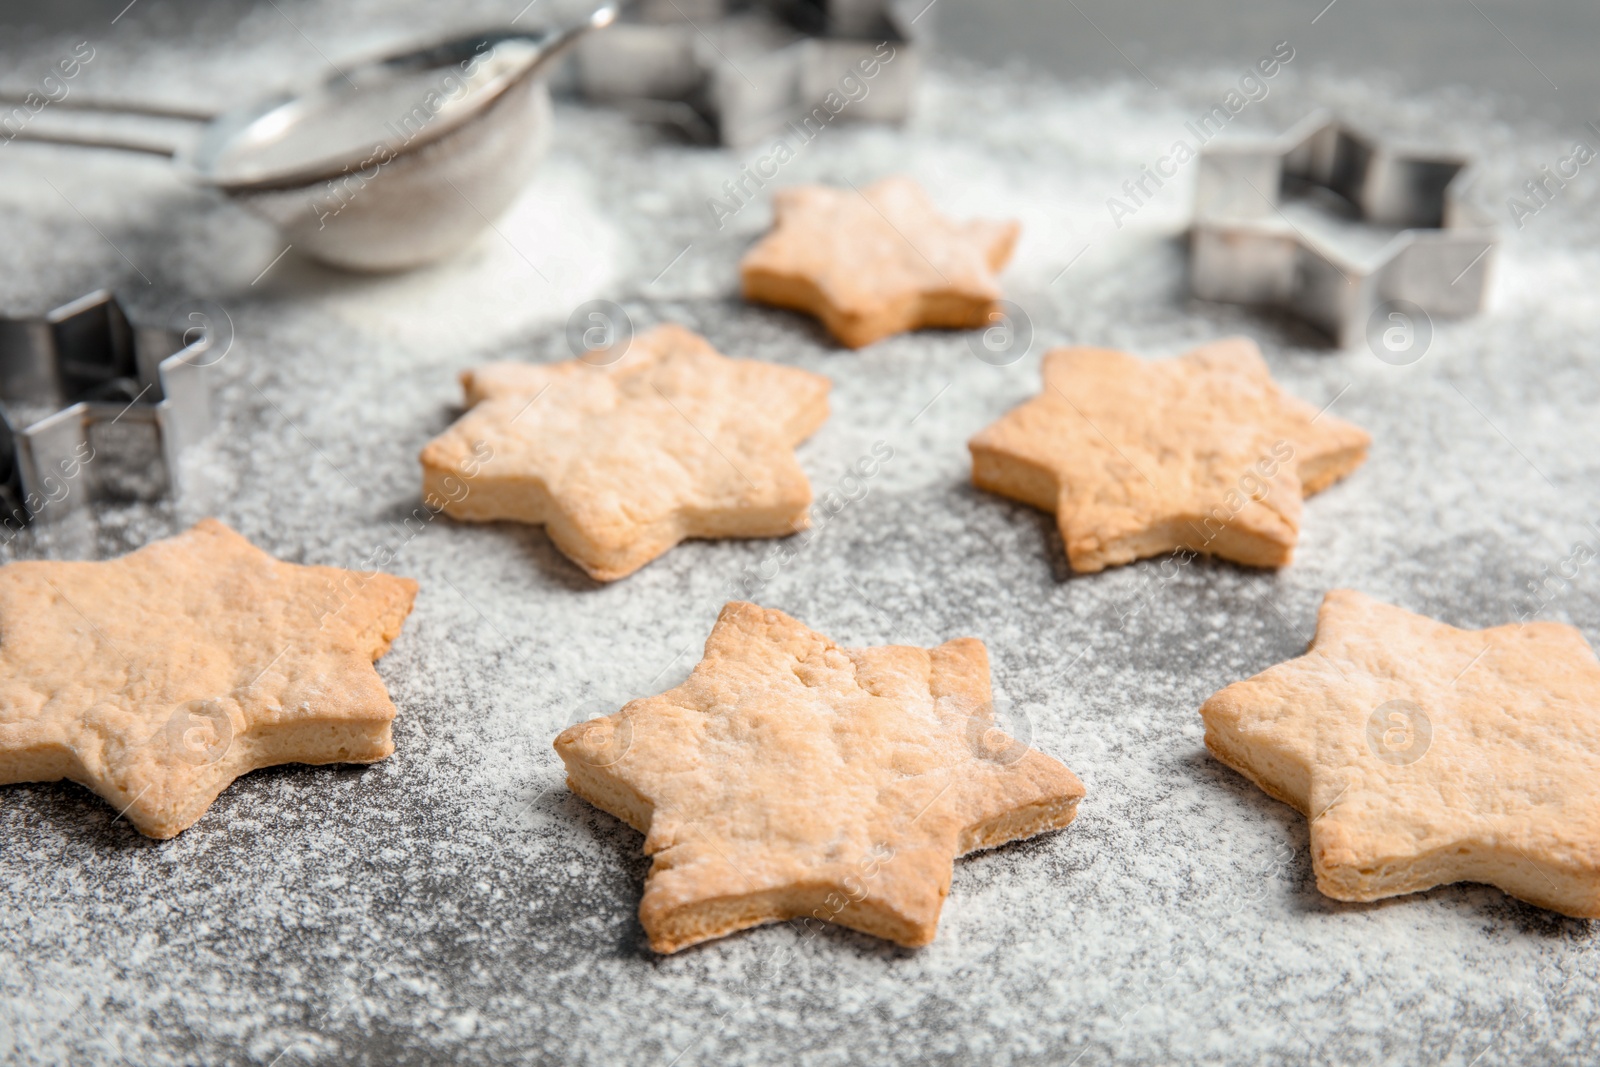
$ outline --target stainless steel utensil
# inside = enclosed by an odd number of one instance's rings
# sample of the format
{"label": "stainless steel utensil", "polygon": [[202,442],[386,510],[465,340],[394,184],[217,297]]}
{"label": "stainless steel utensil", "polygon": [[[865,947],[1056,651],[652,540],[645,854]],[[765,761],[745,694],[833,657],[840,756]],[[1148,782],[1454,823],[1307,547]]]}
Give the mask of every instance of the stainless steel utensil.
{"label": "stainless steel utensil", "polygon": [[192,314],[182,330],[133,325],[111,292],[100,289],[36,318],[0,319],[0,537],[37,518],[56,519],[82,508],[97,491],[146,497],[178,489],[180,453],[208,433],[212,420],[206,368],[226,354],[226,346],[218,347],[204,315]]}
{"label": "stainless steel utensil", "polygon": [[1200,152],[1191,243],[1190,292],[1205,300],[1283,306],[1332,334],[1340,346],[1349,346],[1371,330],[1374,317],[1392,304],[1410,304],[1430,316],[1467,316],[1482,308],[1498,238],[1491,219],[1468,194],[1470,160],[1466,155],[1397,147],[1363,135],[1321,111],[1278,137],[1214,142]]}
{"label": "stainless steel utensil", "polygon": [[639,117],[676,125],[692,136],[708,131],[725,146],[747,147],[794,130],[804,139],[835,120],[900,122],[908,115],[921,65],[920,48],[912,39],[915,18],[893,0],[810,0],[788,4],[779,0],[751,8],[726,0],[671,0],[637,5],[632,17],[584,41],[576,51],[577,88],[590,100],[620,104]]}
{"label": "stainless steel utensil", "polygon": [[551,102],[540,74],[585,32],[614,22],[620,5],[609,2],[578,23],[547,31],[495,30],[367,61],[310,87],[286,91],[214,117],[181,108],[85,101],[69,96],[53,108],[205,121],[196,138],[180,146],[151,139],[80,134],[26,126],[14,138],[169,155],[194,181],[216,188],[278,225],[294,249],[346,270],[397,271],[430,263],[464,246],[513,201],[548,144]]}

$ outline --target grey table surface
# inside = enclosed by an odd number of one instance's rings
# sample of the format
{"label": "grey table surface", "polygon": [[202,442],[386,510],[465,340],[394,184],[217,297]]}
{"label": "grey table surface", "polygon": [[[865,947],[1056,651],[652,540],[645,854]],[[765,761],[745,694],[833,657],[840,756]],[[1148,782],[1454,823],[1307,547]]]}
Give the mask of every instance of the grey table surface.
{"label": "grey table surface", "polygon": [[[145,314],[204,297],[226,309],[232,344],[216,372],[222,425],[194,455],[181,501],[98,504],[89,519],[15,537],[3,558],[110,558],[213,513],[285,560],[351,566],[384,544],[422,585],[416,611],[380,669],[398,707],[395,756],[370,768],[284,767],[247,775],[175,841],[146,841],[87,790],[61,783],[0,791],[0,1062],[353,1063],[1586,1063],[1600,1058],[1597,930],[1468,884],[1360,907],[1317,894],[1302,819],[1205,755],[1196,708],[1214,690],[1302,651],[1324,591],[1348,586],[1464,627],[1511,621],[1577,541],[1598,541],[1596,163],[1518,229],[1508,223],[1486,314],[1437,326],[1421,360],[1393,367],[1364,349],[1338,351],[1291,319],[1186,299],[1182,241],[1191,170],[1116,228],[1104,203],[1229,90],[1252,59],[1287,38],[1298,56],[1238,125],[1281,129],[1316,105],[1388,132],[1424,135],[1483,154],[1482,194],[1495,209],[1588,134],[1568,107],[1531,104],[1503,85],[1460,90],[1314,59],[1333,10],[1235,30],[1228,50],[1121,71],[1060,82],[1028,70],[934,63],[906,128],[832,127],[785,167],[780,181],[854,181],[910,172],[953,214],[1020,217],[1025,233],[1004,283],[1035,329],[1028,354],[1001,368],[976,359],[965,334],[917,333],[845,353],[803,318],[740,303],[733,265],[770,218],[764,195],[718,230],[705,208],[742,157],[674,143],[610,111],[561,104],[553,154],[499,227],[450,264],[396,278],[344,277],[287,254],[267,225],[178,181],[158,160],[0,144],[0,313],[21,314],[109,283]],[[623,582],[596,586],[531,528],[432,521],[414,538],[399,529],[419,500],[418,448],[455,415],[457,371],[491,358],[560,358],[566,314],[592,296],[622,301],[637,322],[683,321],[728,353],[804,366],[834,380],[832,418],[799,455],[820,495],[880,441],[894,457],[755,597],[850,645],[984,638],[1017,729],[1078,772],[1089,793],[1068,830],[959,861],[936,943],[912,952],[839,928],[810,940],[788,925],[763,928],[665,958],[649,953],[635,915],[646,864],[637,834],[566,793],[549,741],[565,724],[684,678],[732,582],[772,551],[772,542],[688,542]],[[1372,458],[1351,479],[1309,502],[1296,562],[1273,574],[1202,560],[1177,569],[1152,560],[1093,576],[1071,576],[1049,517],[970,488],[964,440],[1035,390],[1042,349],[1074,340],[1164,357],[1228,332],[1256,337],[1285,387],[1372,430]],[[8,79],[24,84],[84,35],[97,44],[84,86],[162,98],[233,101],[340,54],[468,18],[427,5],[226,5],[188,21],[150,0],[111,25],[30,31],[2,43]],[[1593,564],[1538,608],[1600,640]],[[1513,69],[1518,47],[1483,30],[1484,67]],[[798,953],[778,972],[764,964],[782,945]]]}

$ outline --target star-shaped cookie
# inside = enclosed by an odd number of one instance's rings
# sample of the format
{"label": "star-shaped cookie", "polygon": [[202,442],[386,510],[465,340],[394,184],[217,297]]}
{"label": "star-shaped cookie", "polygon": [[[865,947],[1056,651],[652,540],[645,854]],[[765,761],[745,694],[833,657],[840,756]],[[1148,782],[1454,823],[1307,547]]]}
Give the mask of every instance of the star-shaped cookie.
{"label": "star-shaped cookie", "polygon": [[234,779],[254,769],[284,763],[372,762],[393,753],[390,725],[396,711],[372,663],[387,651],[412,607],[417,583],[395,576],[279,562],[221,523],[207,518],[183,533],[107,562],[13,562],[0,569],[0,784],[70,779],[98,793],[147,836],[169,839],[193,824]]}
{"label": "star-shaped cookie", "polygon": [[978,328],[988,325],[1001,293],[996,275],[1008,261],[1021,228],[1019,222],[975,220],[959,224],[940,215],[920,186],[906,177],[890,177],[860,190],[808,185],[780,190],[773,197],[774,228],[743,257],[740,268],[744,298],[817,315],[833,336],[846,346],[859,348],[894,334],[923,327]]}
{"label": "star-shaped cookie", "polygon": [[976,639],[956,639],[932,649],[898,646],[846,650],[780,612],[737,601],[724,607],[691,678],[664,694],[631,702],[615,714],[571,727],[555,739],[572,791],[645,833],[645,851],[654,857],[639,912],[653,949],[665,953],[758,924],[803,917],[832,921],[913,947],[932,941],[956,856],[1065,826],[1074,816],[1084,788],[1064,765],[1003,735],[994,725],[986,648]]}
{"label": "star-shaped cookie", "polygon": [[1490,883],[1521,899],[1572,916],[1600,918],[1600,662],[1577,629],[1548,621],[1475,630],[1457,629],[1348,590],[1335,590],[1326,595],[1308,653],[1217,692],[1201,708],[1209,751],[1274,796],[1309,816],[1313,866],[1320,891],[1338,900],[1369,901],[1459,881]]}
{"label": "star-shaped cookie", "polygon": [[554,544],[598,580],[610,581],[631,573],[687,538],[781,537],[807,527],[811,488],[793,450],[827,419],[829,380],[796,368],[724,357],[693,332],[669,323],[637,336],[617,362],[598,366],[578,359],[551,364],[496,363],[461,375],[469,411],[421,452],[425,495],[457,519],[481,521],[508,519],[544,525]]}
{"label": "star-shaped cookie", "polygon": [[1227,338],[1164,362],[1148,362],[1119,351],[1081,347],[1053,349],[1043,359],[1044,390],[970,439],[974,485],[1055,513],[1072,569],[1085,573],[1178,549],[1208,553],[1253,566],[1278,567],[1290,562],[1297,539],[1303,498],[1328,486],[1363,463],[1371,437],[1364,431],[1279,390],[1255,344],[1246,338]]}

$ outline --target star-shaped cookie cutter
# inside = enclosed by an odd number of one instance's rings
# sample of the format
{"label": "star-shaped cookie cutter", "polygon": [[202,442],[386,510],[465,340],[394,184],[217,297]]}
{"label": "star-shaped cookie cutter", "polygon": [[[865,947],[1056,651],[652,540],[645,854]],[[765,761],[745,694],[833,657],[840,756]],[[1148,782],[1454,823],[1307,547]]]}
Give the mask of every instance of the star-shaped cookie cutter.
{"label": "star-shaped cookie cutter", "polygon": [[[197,328],[181,333],[166,328],[134,326],[111,291],[99,289],[36,318],[0,319],[0,500],[5,508],[0,523],[13,529],[32,520],[52,520],[84,506],[93,495],[110,487],[110,475],[140,469],[143,497],[178,488],[179,454],[211,429],[211,405],[204,372],[213,343],[209,331]],[[142,426],[157,443],[152,455],[141,459],[129,445]],[[159,469],[159,480],[147,477],[151,468]]]}
{"label": "star-shaped cookie cutter", "polygon": [[1277,137],[1212,143],[1202,149],[1198,162],[1195,215],[1191,233],[1190,288],[1201,299],[1285,307],[1333,335],[1342,348],[1366,334],[1377,312],[1391,304],[1412,304],[1430,317],[1455,318],[1481,309],[1499,237],[1486,211],[1468,197],[1471,156],[1386,144],[1359,132],[1322,111]]}
{"label": "star-shaped cookie cutter", "polygon": [[895,0],[769,0],[748,5],[731,0],[641,0],[617,24],[582,39],[576,49],[575,80],[580,93],[591,100],[621,104],[641,118],[675,126],[694,138],[743,148],[786,133],[803,145],[837,116],[852,121],[900,122],[907,117],[920,68],[920,46],[914,41],[912,19]]}

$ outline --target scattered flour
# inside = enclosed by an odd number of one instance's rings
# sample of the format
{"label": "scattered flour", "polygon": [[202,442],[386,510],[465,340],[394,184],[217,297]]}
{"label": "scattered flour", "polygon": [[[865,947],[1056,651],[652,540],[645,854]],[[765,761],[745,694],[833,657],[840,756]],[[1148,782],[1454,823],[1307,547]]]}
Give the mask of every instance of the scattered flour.
{"label": "scattered flour", "polygon": [[[143,841],[98,800],[72,785],[10,786],[0,798],[0,1056],[19,1062],[190,1062],[971,1063],[1539,1062],[1598,1058],[1596,930],[1468,885],[1368,907],[1339,905],[1314,890],[1304,820],[1205,756],[1195,709],[1210,691],[1302,650],[1323,590],[1345,584],[1464,626],[1510,619],[1525,584],[1595,521],[1598,290],[1593,175],[1505,242],[1487,315],[1440,327],[1421,363],[1391,368],[1362,351],[1336,352],[1292,320],[1186,300],[1180,239],[1193,172],[1180,174],[1118,231],[1103,203],[1233,82],[1233,70],[1080,87],[945,68],[930,73],[907,129],[831,128],[784,169],[784,181],[864,181],[910,172],[952,213],[1019,216],[1025,235],[1004,282],[1034,323],[1034,350],[1007,368],[975,360],[964,335],[914,334],[848,354],[803,318],[738,302],[735,261],[769,216],[756,204],[718,231],[703,203],[739,168],[738,155],[673,144],[613,113],[562,104],[552,156],[514,210],[459,260],[411,276],[351,280],[289,257],[252,286],[279,248],[270,228],[147,161],[33,146],[0,146],[0,203],[14,252],[0,265],[4,310],[16,313],[113,281],[141,308],[201,295],[227,307],[235,335],[217,376],[221,427],[190,461],[192,489],[177,503],[102,505],[89,526],[21,536],[3,556],[111,557],[213,512],[283,559],[351,565],[384,541],[423,587],[415,614],[380,669],[400,710],[394,758],[368,769],[284,767],[247,776],[174,842]],[[648,954],[634,914],[646,865],[637,835],[566,793],[548,742],[569,720],[685,677],[732,579],[770,550],[768,543],[688,543],[623,582],[597,588],[533,529],[431,521],[413,538],[401,527],[418,503],[417,449],[454,416],[457,371],[489,357],[559,358],[566,311],[591,296],[619,301],[641,326],[670,317],[703,331],[725,352],[801,365],[834,378],[833,418],[799,454],[816,487],[831,486],[880,439],[895,450],[868,488],[760,596],[848,644],[984,637],[999,685],[1025,714],[1035,744],[1078,771],[1090,793],[1068,831],[959,862],[937,942],[912,953],[840,929],[805,944],[782,974],[762,967],[774,946],[800,940],[788,927],[754,931],[661,960]],[[1309,505],[1297,563],[1275,575],[1199,561],[1154,584],[1151,563],[1071,578],[1050,518],[970,489],[964,439],[1036,389],[1039,351],[1062,340],[1109,344],[1160,357],[1235,330],[1257,337],[1287,388],[1374,431],[1371,462]],[[1496,204],[1567,139],[1558,131],[1511,127],[1487,101],[1288,69],[1249,121],[1281,129],[1318,104],[1400,133],[1430,130],[1485,152],[1484,194]],[[235,93],[319,64],[270,6],[239,30],[209,23],[207,46],[135,38],[93,65],[97,91]],[[438,26],[432,5],[284,5],[328,53]],[[1595,574],[1584,574],[1546,610],[1600,640]]]}

